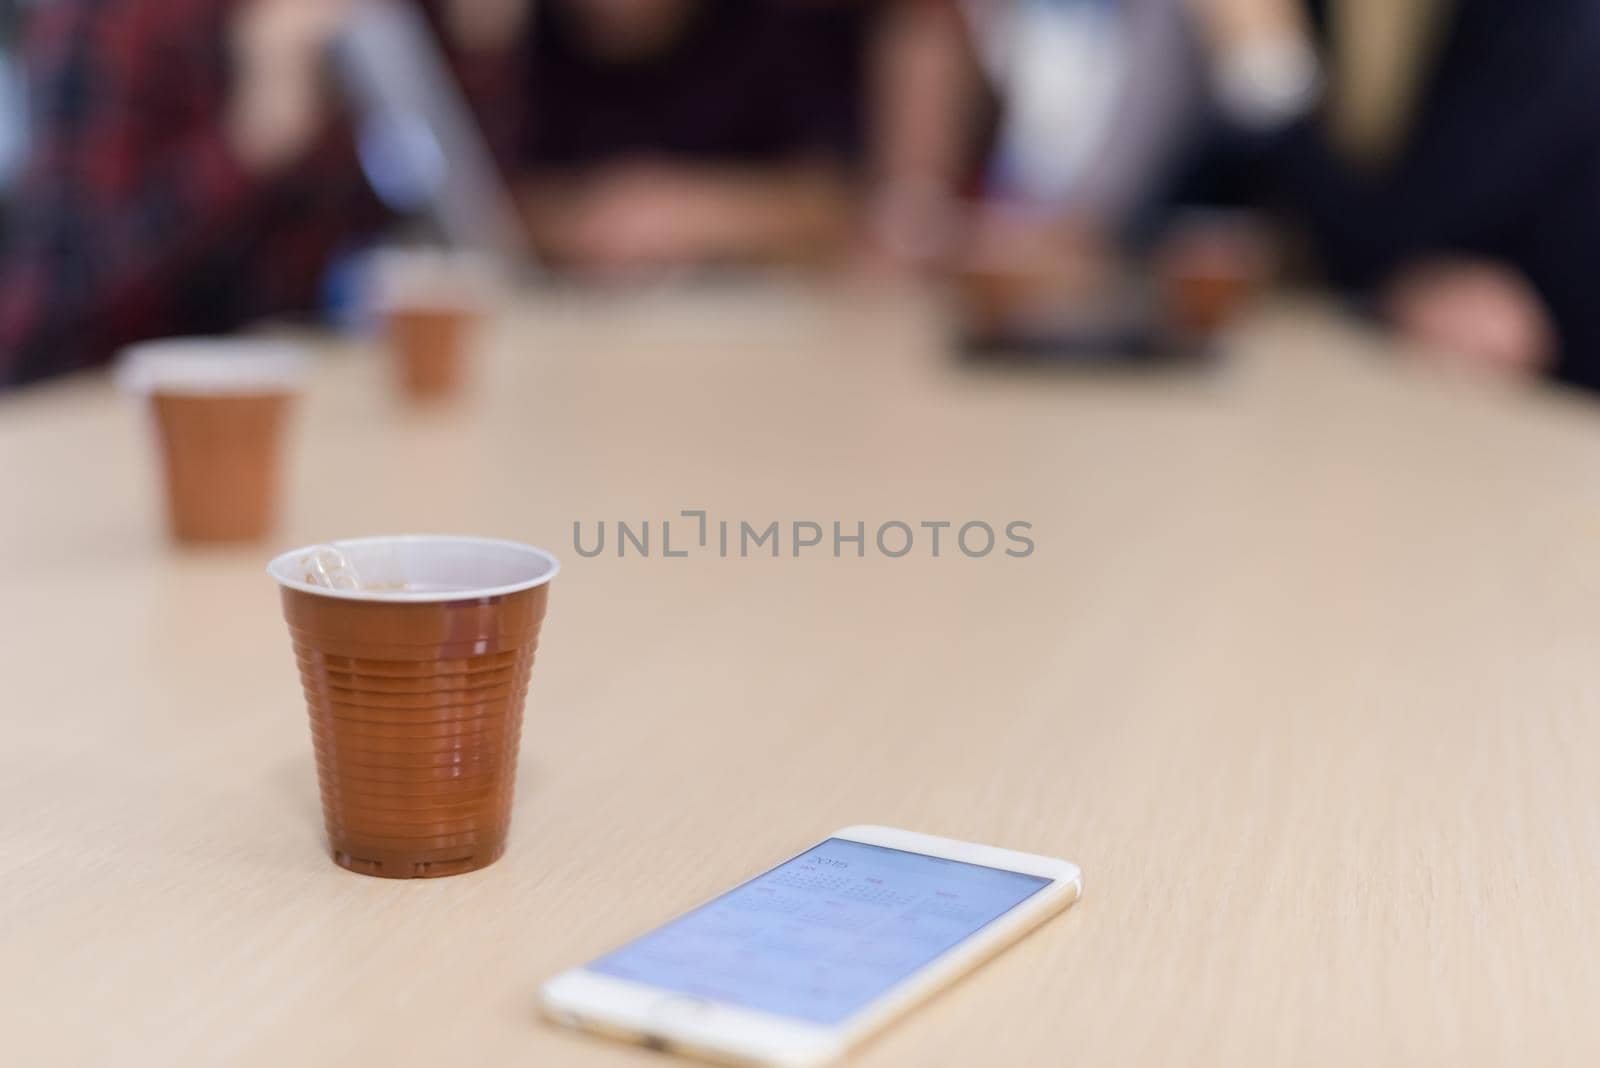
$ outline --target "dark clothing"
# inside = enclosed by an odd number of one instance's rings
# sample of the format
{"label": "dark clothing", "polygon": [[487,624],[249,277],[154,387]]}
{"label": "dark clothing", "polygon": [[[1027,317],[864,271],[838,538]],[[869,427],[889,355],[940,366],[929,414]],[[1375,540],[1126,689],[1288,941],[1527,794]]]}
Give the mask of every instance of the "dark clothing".
{"label": "dark clothing", "polygon": [[1358,292],[1374,288],[1410,259],[1452,253],[1494,258],[1519,268],[1539,291],[1557,323],[1562,344],[1556,374],[1571,382],[1600,389],[1600,300],[1593,290],[1600,281],[1600,3],[1588,0],[1458,0],[1405,145],[1392,167],[1370,175],[1350,167],[1332,152],[1313,122],[1302,123],[1263,146],[1266,171],[1284,200],[1303,214],[1332,279]]}
{"label": "dark clothing", "polygon": [[0,266],[0,387],[102,361],[131,339],[226,330],[261,316],[313,306],[324,267],[334,248],[360,219],[376,220],[378,207],[365,190],[348,137],[336,133],[281,180],[259,183],[240,168],[223,139],[222,107],[229,96],[226,25],[234,0],[55,0],[33,16],[25,44],[34,135],[32,154],[10,216]]}
{"label": "dark clothing", "polygon": [[775,163],[813,156],[844,162],[854,156],[860,136],[860,51],[864,44],[862,5],[788,5],[772,0],[705,0],[673,45],[662,54],[624,64],[595,60],[581,47],[571,13],[558,0],[538,4],[523,90],[527,109],[515,161],[525,171],[577,170],[633,157],[664,157],[692,163]]}

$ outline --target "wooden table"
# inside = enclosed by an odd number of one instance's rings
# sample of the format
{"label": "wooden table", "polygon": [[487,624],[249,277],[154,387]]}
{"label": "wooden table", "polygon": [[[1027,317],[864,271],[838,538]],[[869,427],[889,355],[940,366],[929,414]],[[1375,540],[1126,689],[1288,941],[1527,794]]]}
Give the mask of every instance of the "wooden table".
{"label": "wooden table", "polygon": [[[1575,397],[1481,388],[1404,368],[1379,340],[1313,304],[1279,303],[1237,332],[1226,364],[1209,373],[1090,380],[960,369],[931,301],[755,286],[626,296],[528,298],[494,320],[473,396],[454,412],[409,413],[395,402],[377,349],[331,344],[297,424],[286,523],[272,543],[236,551],[176,552],[164,541],[143,415],[93,375],[0,401],[0,575],[5,737],[0,747],[0,1009],[7,1063],[22,1065],[650,1065],[657,1055],[556,1030],[535,1019],[538,984],[848,823],[882,822],[1073,858],[1086,870],[1087,896],[1067,913],[859,1053],[858,1065],[1594,1065],[1600,1053],[1600,407]],[[305,717],[266,557],[291,544],[402,529],[476,532],[536,541],[563,556],[530,705],[510,854],[486,872],[438,881],[389,882],[341,872],[325,858]],[[1030,521],[1034,555],[793,556],[580,559],[573,524],[671,518],[690,508],[733,521]]]}

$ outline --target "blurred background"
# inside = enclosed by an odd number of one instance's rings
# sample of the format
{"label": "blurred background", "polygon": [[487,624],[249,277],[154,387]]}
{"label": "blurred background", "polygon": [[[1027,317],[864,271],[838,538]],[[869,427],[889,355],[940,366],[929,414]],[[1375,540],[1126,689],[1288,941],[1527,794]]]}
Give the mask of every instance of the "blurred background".
{"label": "blurred background", "polygon": [[[1597,1064],[1600,784],[1600,552],[1600,0],[0,0],[0,583],[4,810],[0,995],[17,1064],[412,1063],[579,1063],[577,1040],[528,1026],[535,985],[834,827],[868,819],[1074,858],[1093,890],[1062,927],[864,1053],[863,1064],[1056,1064],[1065,1040],[1085,1064]],[[318,777],[265,558],[294,545],[421,528],[547,544],[566,562],[543,637],[504,876],[401,896],[343,881],[318,849]],[[744,555],[742,525],[782,532]],[[1009,557],[1014,521],[1039,551]]]}
{"label": "blurred background", "polygon": [[285,316],[346,325],[360,320],[362,266],[372,249],[399,244],[477,249],[544,283],[613,286],[670,276],[749,271],[848,272],[869,284],[914,277],[945,287],[969,355],[1067,362],[1139,362],[1190,357],[1264,285],[1324,285],[1429,358],[1504,377],[1600,385],[1600,194],[1600,5],[1591,0],[776,0],[13,0],[0,6],[0,184],[0,384],[13,387],[104,362],[136,339],[231,331]]}

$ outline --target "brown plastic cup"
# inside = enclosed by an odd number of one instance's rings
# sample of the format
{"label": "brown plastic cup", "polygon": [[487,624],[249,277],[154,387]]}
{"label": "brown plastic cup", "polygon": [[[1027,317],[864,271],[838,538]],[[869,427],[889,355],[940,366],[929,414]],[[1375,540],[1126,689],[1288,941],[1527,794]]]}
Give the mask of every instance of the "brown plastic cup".
{"label": "brown plastic cup", "polygon": [[342,739],[377,740],[403,742],[418,740],[430,740],[450,736],[466,736],[494,733],[503,728],[503,724],[491,717],[483,717],[477,720],[464,720],[418,724],[369,723],[362,721],[339,722],[329,735]]}
{"label": "brown plastic cup", "polygon": [[381,798],[384,805],[400,806],[408,810],[420,810],[437,805],[449,805],[478,800],[495,792],[501,785],[497,776],[422,782],[393,782],[369,780],[341,774],[336,770],[323,764],[320,771],[322,789],[326,792],[338,791],[340,796],[356,799],[377,801]]}
{"label": "brown plastic cup", "polygon": [[376,256],[374,289],[376,306],[395,360],[396,374],[403,393],[410,401],[427,404],[446,400],[459,394],[469,374],[470,353],[495,284],[493,267],[483,258],[471,253],[424,249],[391,249]]}
{"label": "brown plastic cup", "polygon": [[467,307],[390,307],[385,315],[389,340],[397,360],[397,369],[404,394],[414,401],[425,402],[446,399],[459,393],[465,374],[466,354],[477,326],[478,312]]}
{"label": "brown plastic cup", "polygon": [[[447,829],[451,833],[481,829],[474,823],[476,808],[487,802],[494,796],[493,792],[475,793],[446,807],[410,807],[412,803],[389,797],[352,794],[346,789],[335,790],[329,789],[321,793],[325,803],[338,802],[346,819],[359,822],[356,828],[371,831],[381,828],[412,828],[415,833],[444,833],[440,825],[451,824]],[[409,806],[397,811],[396,805]]]}
{"label": "brown plastic cup", "polygon": [[126,390],[148,398],[154,416],[166,490],[170,530],[177,541],[186,543],[248,542],[267,536],[276,522],[284,430],[293,397],[300,391],[305,361],[296,349],[280,342],[243,338],[194,338],[142,343],[127,350],[119,361],[118,378]]}
{"label": "brown plastic cup", "polygon": [[314,563],[330,546],[311,546],[278,556],[267,569],[278,582],[307,701],[326,829],[334,862],[356,872],[394,878],[447,876],[486,867],[504,853],[510,821],[523,710],[550,585],[560,566],[548,552],[518,543],[467,537],[401,536],[335,542],[331,547],[348,566],[346,583],[333,589]]}

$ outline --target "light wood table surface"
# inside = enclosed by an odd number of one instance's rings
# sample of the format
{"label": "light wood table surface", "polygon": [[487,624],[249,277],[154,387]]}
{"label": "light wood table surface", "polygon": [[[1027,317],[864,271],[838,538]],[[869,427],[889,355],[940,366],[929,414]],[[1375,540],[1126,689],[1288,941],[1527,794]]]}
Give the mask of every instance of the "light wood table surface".
{"label": "light wood table surface", "polygon": [[[165,542],[144,415],[95,375],[0,398],[0,858],[0,1061],[20,1065],[654,1065],[660,1055],[559,1031],[535,1018],[538,984],[852,822],[879,822],[1074,859],[1087,874],[1083,901],[853,1057],[858,1065],[1595,1065],[1600,1053],[1600,405],[1551,393],[1487,389],[1408,369],[1376,338],[1314,303],[1279,302],[1236,331],[1227,363],[1206,374],[1086,379],[961,370],[931,301],[752,286],[517,302],[493,320],[471,397],[455,411],[421,415],[397,405],[376,347],[330,343],[295,427],[285,523],[268,545],[181,553]],[[342,872],[325,857],[305,713],[266,558],[306,541],[410,530],[482,533],[533,541],[563,556],[530,700],[510,853],[485,872],[433,881],[385,881]],[[578,557],[572,524],[665,518],[703,507],[714,521],[1030,521],[1032,557],[844,557]]]}

